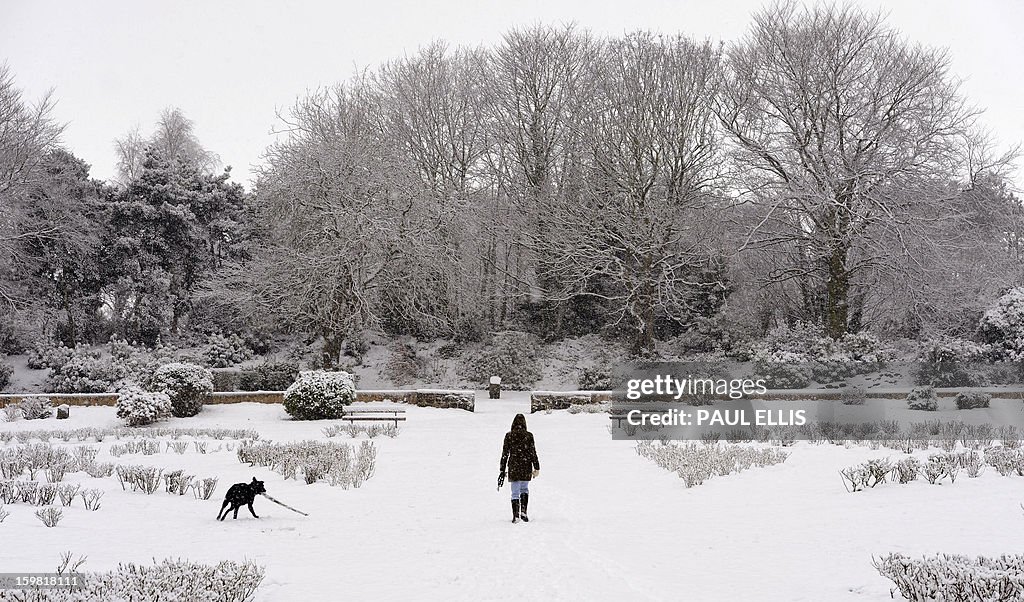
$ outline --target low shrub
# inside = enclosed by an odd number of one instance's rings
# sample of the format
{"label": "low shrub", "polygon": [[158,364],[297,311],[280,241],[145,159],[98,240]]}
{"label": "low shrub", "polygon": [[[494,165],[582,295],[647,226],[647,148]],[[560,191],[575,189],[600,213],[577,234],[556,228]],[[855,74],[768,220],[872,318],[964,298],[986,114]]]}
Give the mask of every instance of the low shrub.
{"label": "low shrub", "polygon": [[938,408],[938,399],[934,388],[929,385],[924,387],[916,387],[906,396],[908,408],[913,410],[936,411]]}
{"label": "low shrub", "polygon": [[[0,590],[0,602],[11,602],[27,600],[53,602],[79,602],[87,600],[131,600],[135,602],[164,602],[174,600],[215,600],[219,602],[251,602],[264,577],[265,570],[251,561],[240,562],[223,561],[214,565],[202,564],[180,559],[167,559],[151,565],[120,564],[115,570],[101,573],[78,572],[77,567],[84,563],[84,558],[70,568],[79,575],[78,586],[73,589],[23,590],[10,589]],[[68,570],[70,553],[68,553],[58,573]]]}
{"label": "low shrub", "polygon": [[651,441],[639,441],[636,447],[637,454],[654,462],[660,467],[675,473],[683,480],[686,487],[696,486],[715,476],[723,476],[744,471],[754,466],[765,467],[784,462],[789,457],[789,453],[775,448],[754,447],[737,444],[714,444],[710,445],[690,443],[682,444],[657,444]]}
{"label": "low shrub", "polygon": [[22,400],[18,405],[20,411],[23,418],[27,420],[44,419],[53,416],[54,412],[50,398],[45,397],[29,397]]}
{"label": "low shrub", "polygon": [[882,576],[892,580],[903,597],[910,602],[932,602],[937,600],[956,601],[977,600],[995,601],[1024,600],[1024,555],[1004,555],[997,558],[978,557],[973,559],[965,556],[945,554],[917,559],[913,559],[902,554],[890,554],[872,562]]}
{"label": "low shrub", "polygon": [[197,415],[201,410],[213,391],[213,378],[210,371],[198,365],[185,363],[170,363],[159,367],[154,374],[150,384],[150,389],[154,391],[163,391],[169,396],[171,403],[171,414],[176,417],[189,417]]}
{"label": "low shrub", "polygon": [[959,410],[967,409],[988,408],[991,400],[991,395],[981,391],[963,391],[956,394],[954,398],[954,402]]}
{"label": "low shrub", "polygon": [[840,470],[840,475],[848,491],[853,492],[861,491],[867,488],[873,488],[879,484],[885,482],[888,476],[895,468],[888,459],[875,459],[860,465],[847,468]]}
{"label": "low shrub", "polygon": [[359,487],[375,473],[376,448],[371,441],[362,441],[358,448],[342,443],[311,441],[302,441],[284,444],[276,443],[254,443],[241,446],[237,453],[239,461],[250,465],[267,467],[281,474],[287,479],[297,479],[300,469],[304,481],[309,485],[321,480],[327,480],[332,486],[351,487]]}
{"label": "low shrub", "polygon": [[116,414],[127,426],[132,427],[148,425],[170,416],[172,412],[172,405],[171,398],[163,391],[148,392],[132,385],[121,389],[118,393],[118,398],[116,404]]}
{"label": "low shrub", "polygon": [[343,372],[305,371],[300,374],[294,383],[287,388],[284,395],[284,409],[294,419],[302,420],[335,419],[341,417],[345,407],[353,402],[355,397],[355,387],[352,375]]}
{"label": "low shrub", "polygon": [[895,465],[893,471],[894,479],[901,484],[906,484],[917,479],[921,469],[921,462],[916,458],[912,456],[901,459]]}

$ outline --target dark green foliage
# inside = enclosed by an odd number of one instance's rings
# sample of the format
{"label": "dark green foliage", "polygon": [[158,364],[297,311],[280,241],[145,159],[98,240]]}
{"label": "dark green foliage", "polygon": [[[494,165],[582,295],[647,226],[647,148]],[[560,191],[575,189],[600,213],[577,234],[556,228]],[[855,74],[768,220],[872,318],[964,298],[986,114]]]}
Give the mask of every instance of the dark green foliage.
{"label": "dark green foliage", "polygon": [[493,334],[490,340],[484,343],[481,348],[469,354],[468,361],[459,369],[465,378],[480,386],[485,386],[493,375],[501,376],[503,388],[513,390],[527,390],[541,378],[541,369],[537,350],[538,340],[527,333],[515,331],[504,331]]}
{"label": "dark green foliage", "polygon": [[297,363],[288,361],[269,361],[257,366],[243,369],[239,382],[239,389],[245,391],[282,391],[288,388],[296,379],[299,373],[299,367]]}
{"label": "dark green foliage", "polygon": [[0,361],[0,390],[6,388],[10,383],[14,370],[10,364]]}

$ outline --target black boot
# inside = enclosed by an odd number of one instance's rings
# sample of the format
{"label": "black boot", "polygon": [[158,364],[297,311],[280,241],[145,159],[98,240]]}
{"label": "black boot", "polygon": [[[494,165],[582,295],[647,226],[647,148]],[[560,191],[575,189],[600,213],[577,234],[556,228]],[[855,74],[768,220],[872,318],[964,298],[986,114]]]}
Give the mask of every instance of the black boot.
{"label": "black boot", "polygon": [[521,519],[525,522],[529,522],[529,519],[527,515],[527,510],[529,495],[528,493],[522,493],[520,497],[520,506],[521,510],[520,515]]}
{"label": "black boot", "polygon": [[512,523],[518,523],[520,516],[520,500],[512,500],[511,502],[512,508],[513,516]]}

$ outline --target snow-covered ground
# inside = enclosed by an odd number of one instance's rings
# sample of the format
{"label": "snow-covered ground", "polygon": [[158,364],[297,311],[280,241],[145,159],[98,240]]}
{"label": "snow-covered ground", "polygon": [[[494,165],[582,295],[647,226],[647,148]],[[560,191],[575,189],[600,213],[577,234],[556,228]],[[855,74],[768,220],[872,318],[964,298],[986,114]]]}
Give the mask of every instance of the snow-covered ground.
{"label": "snow-covered ground", "polygon": [[[610,440],[605,414],[540,413],[528,416],[543,468],[531,486],[530,524],[511,524],[507,486],[496,492],[501,439],[516,412],[528,412],[528,395],[514,393],[497,402],[480,393],[476,412],[410,407],[399,438],[374,438],[379,449],[376,475],[360,488],[346,490],[323,483],[311,485],[239,463],[233,452],[109,456],[112,437],[102,442],[99,461],[160,466],[220,478],[218,490],[208,502],[159,492],[150,495],[122,491],[115,478],[91,479],[78,472],[65,480],[107,490],[99,512],[88,512],[77,499],[56,529],[45,528],[26,504],[7,505],[10,516],[0,526],[0,565],[3,571],[51,571],[65,549],[88,557],[84,570],[109,569],[119,562],[181,557],[203,562],[252,558],[267,568],[258,601],[368,599],[473,600],[749,600],[768,601],[889,600],[891,583],[872,569],[872,557],[895,551],[915,555],[940,552],[993,555],[1018,551],[1024,538],[1021,477],[1002,477],[991,469],[975,480],[962,475],[952,484],[884,484],[862,493],[846,493],[837,470],[869,459],[900,454],[890,450],[797,443],[786,463],[711,480],[688,490],[679,478],[637,455],[631,442]],[[325,422],[293,422],[275,405],[241,404],[207,407],[198,418],[169,420],[168,426],[250,428],[275,441],[322,439]],[[237,520],[214,521],[228,485],[254,477],[265,481],[270,495],[310,514],[306,518],[260,498],[256,500],[257,521],[243,507]],[[0,430],[119,425],[111,407],[72,408],[72,419],[0,423]]]}

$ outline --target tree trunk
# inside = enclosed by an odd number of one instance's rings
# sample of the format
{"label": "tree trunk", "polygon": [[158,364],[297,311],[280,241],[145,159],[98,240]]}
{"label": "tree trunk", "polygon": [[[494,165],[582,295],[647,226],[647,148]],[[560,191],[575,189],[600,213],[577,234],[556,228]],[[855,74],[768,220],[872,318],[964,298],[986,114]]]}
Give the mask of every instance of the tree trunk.
{"label": "tree trunk", "polygon": [[834,339],[842,338],[848,331],[850,279],[846,268],[847,250],[846,246],[837,244],[832,250],[828,258],[828,279],[826,285],[826,294],[825,323],[826,333]]}
{"label": "tree trunk", "polygon": [[338,359],[340,356],[344,338],[340,333],[325,330],[323,334],[324,341],[322,348],[322,362],[325,370],[330,370],[334,368]]}

